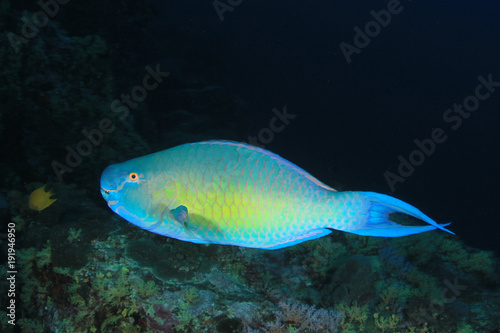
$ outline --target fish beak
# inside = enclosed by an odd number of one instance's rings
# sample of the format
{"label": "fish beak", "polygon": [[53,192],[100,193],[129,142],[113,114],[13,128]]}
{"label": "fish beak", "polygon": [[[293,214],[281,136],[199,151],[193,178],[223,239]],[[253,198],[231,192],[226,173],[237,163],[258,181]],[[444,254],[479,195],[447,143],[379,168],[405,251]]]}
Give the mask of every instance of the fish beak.
{"label": "fish beak", "polygon": [[107,197],[110,192],[112,192],[112,190],[109,190],[101,186],[100,189],[101,195],[105,198]]}
{"label": "fish beak", "polygon": [[111,192],[115,192],[116,188],[116,178],[115,176],[116,172],[116,168],[112,166],[108,166],[103,172],[101,176],[100,183],[100,191],[103,197],[106,201],[108,196]]}
{"label": "fish beak", "polygon": [[114,212],[115,210],[114,206],[120,202],[118,201],[117,201],[114,194],[117,192],[114,190],[110,190],[101,186],[100,189],[101,194],[105,201],[107,202],[109,208],[110,207]]}

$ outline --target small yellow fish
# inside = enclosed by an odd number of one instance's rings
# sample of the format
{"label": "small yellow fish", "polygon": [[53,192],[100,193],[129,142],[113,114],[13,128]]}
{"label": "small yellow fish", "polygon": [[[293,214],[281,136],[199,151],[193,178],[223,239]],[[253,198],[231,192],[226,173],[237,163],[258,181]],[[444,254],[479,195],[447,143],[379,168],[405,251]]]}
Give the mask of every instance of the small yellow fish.
{"label": "small yellow fish", "polygon": [[43,186],[35,190],[30,194],[29,201],[29,208],[40,212],[41,211],[48,207],[56,201],[58,199],[51,199],[50,197],[55,194],[50,191],[45,191],[45,189],[46,185]]}

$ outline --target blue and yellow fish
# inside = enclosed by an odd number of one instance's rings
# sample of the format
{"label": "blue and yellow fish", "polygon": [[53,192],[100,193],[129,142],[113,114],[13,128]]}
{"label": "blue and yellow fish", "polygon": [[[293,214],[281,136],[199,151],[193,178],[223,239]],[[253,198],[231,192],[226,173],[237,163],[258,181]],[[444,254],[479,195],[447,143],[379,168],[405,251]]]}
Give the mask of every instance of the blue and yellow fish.
{"label": "blue and yellow fish", "polygon": [[[212,243],[264,249],[279,249],[328,235],[333,229],[366,236],[399,237],[437,229],[443,229],[447,224],[438,224],[415,207],[393,197],[371,192],[345,191],[339,192],[321,182],[305,171],[292,163],[273,153],[247,144],[227,141],[207,141],[186,144],[107,167],[101,175],[101,193],[111,209],[123,218],[141,228],[161,235],[195,243]],[[388,216],[393,213],[403,213],[427,222],[426,226],[404,226],[391,221]]]}

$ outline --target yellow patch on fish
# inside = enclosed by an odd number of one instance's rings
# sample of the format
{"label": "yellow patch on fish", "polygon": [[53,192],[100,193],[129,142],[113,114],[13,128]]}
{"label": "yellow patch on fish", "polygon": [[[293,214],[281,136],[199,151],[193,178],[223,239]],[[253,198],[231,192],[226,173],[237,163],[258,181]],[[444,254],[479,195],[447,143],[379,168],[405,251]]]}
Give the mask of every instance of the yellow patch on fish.
{"label": "yellow patch on fish", "polygon": [[45,189],[46,185],[43,186],[35,190],[30,194],[29,201],[29,208],[34,210],[41,211],[53,204],[57,199],[51,199],[51,196],[55,195],[50,191],[46,191]]}

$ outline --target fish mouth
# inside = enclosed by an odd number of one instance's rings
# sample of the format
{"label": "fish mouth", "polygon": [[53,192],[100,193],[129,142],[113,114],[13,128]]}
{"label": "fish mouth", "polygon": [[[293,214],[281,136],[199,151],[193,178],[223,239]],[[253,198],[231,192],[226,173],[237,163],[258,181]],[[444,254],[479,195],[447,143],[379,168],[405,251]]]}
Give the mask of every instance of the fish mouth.
{"label": "fish mouth", "polygon": [[101,186],[100,189],[100,191],[103,196],[104,197],[108,195],[112,192],[114,192],[113,190],[107,189]]}
{"label": "fish mouth", "polygon": [[111,208],[114,212],[116,207],[113,207],[120,202],[118,200],[117,201],[114,194],[117,191],[105,188],[101,186],[100,189],[101,194],[103,198],[106,202],[109,208]]}

